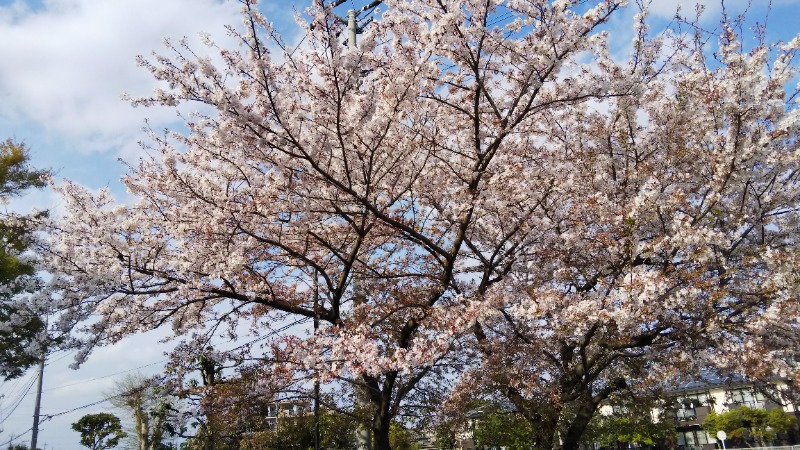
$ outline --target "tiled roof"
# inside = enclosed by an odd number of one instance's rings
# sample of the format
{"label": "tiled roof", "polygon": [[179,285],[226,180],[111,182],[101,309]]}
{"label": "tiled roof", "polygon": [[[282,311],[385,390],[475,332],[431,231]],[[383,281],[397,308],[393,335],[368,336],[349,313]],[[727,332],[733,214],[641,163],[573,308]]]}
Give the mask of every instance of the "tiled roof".
{"label": "tiled roof", "polygon": [[670,391],[677,393],[704,390],[717,387],[730,386],[749,384],[745,378],[737,374],[722,374],[711,371],[702,371],[698,376],[677,381],[674,385],[670,386]]}

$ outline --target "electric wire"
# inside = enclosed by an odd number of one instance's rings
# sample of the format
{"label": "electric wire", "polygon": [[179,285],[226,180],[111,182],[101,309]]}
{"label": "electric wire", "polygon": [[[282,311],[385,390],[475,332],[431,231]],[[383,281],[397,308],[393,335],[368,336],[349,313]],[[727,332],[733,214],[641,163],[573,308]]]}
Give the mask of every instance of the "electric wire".
{"label": "electric wire", "polygon": [[[16,391],[17,385],[23,378],[18,378],[13,391],[13,395],[10,391],[2,396],[14,397],[15,399],[11,402],[12,404],[16,403],[27,394],[26,393],[30,388],[28,387],[34,382],[37,377],[37,372],[32,372],[30,376],[25,380],[22,388]],[[0,407],[0,415],[2,412],[5,408]]]}
{"label": "electric wire", "polygon": [[56,358],[48,358],[48,360],[45,365],[51,364],[50,363],[59,361],[67,357],[67,356],[71,356],[75,354],[77,352],[74,350],[70,351],[64,350],[63,354]]}
{"label": "electric wire", "polygon": [[[157,364],[166,363],[166,359],[156,362],[102,376],[79,382],[47,389],[42,391],[49,391],[94,381],[105,378],[140,369]],[[107,397],[97,401],[54,414],[41,414],[42,419],[42,423],[55,417],[61,416],[78,410],[83,409],[103,403],[121,395],[121,394]],[[26,388],[24,393],[17,399],[16,403],[4,418],[0,422],[2,424],[12,415],[19,406],[24,398],[26,397],[32,388],[34,383],[38,377],[32,377]],[[30,432],[33,428],[32,427],[27,430],[18,436],[14,436],[8,441],[0,445],[1,448]]]}
{"label": "electric wire", "polygon": [[125,373],[130,372],[154,365],[164,363],[169,361],[167,360],[161,360],[152,363],[129,369],[93,378],[87,380],[83,380],[78,382],[58,386],[46,389],[43,389],[43,392],[55,390],[73,386],[82,384],[94,381],[111,377],[117,375]]}
{"label": "electric wire", "polygon": [[25,377],[19,377],[10,382],[4,382],[0,391],[0,398],[7,396],[15,396],[17,389],[24,378]]}
{"label": "electric wire", "polygon": [[[18,394],[17,390],[24,377],[19,377],[10,382],[3,383],[0,387],[0,398],[7,397],[16,397]],[[48,356],[55,355],[61,353],[60,357],[54,358],[48,357],[46,362],[45,366],[49,366],[51,363],[59,361],[75,353],[76,351],[60,350],[52,353],[48,353]],[[36,377],[36,372],[32,371],[29,376],[32,377]],[[26,384],[30,379],[28,377]],[[2,411],[2,407],[0,407],[0,411]]]}
{"label": "electric wire", "polygon": [[488,28],[505,21],[513,17],[515,12],[511,11],[513,12],[508,12],[504,14],[499,17],[496,17],[489,22],[487,23],[486,27]]}
{"label": "electric wire", "polygon": [[28,395],[38,377],[33,377],[27,387],[24,393],[19,397],[9,413],[0,421],[0,425],[2,425],[14,412],[19,406],[22,402],[24,398]]}
{"label": "electric wire", "polygon": [[308,34],[306,34],[308,33],[304,34],[301,40],[288,56],[291,60],[291,58],[297,50],[298,50],[305,40],[307,38]]}
{"label": "electric wire", "polygon": [[43,421],[51,420],[52,418],[64,415],[83,409],[103,403],[111,400],[115,398],[123,396],[125,394],[116,394],[118,395],[113,395],[94,402],[76,407],[71,409],[56,413],[52,414],[42,414]]}
{"label": "electric wire", "polygon": [[15,436],[16,435],[12,435],[12,436],[8,441],[1,443],[0,442],[0,447],[5,447],[17,440],[25,436],[31,431],[32,431],[33,427],[31,427],[20,434]]}
{"label": "electric wire", "polygon": [[[116,394],[104,398],[100,400],[79,406],[61,412],[50,414],[42,414],[43,422],[51,419],[57,417],[64,415],[109,401],[115,398],[123,396],[125,394]],[[167,360],[156,361],[156,362],[129,369],[98,377],[92,379],[48,389],[49,390],[57,389],[80,384],[105,378],[140,369],[146,367],[167,362]]]}

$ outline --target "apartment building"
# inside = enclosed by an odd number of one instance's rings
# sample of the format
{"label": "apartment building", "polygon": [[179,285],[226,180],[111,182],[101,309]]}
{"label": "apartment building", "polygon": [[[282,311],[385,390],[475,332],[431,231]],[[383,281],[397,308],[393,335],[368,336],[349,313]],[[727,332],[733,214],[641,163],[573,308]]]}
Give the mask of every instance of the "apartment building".
{"label": "apartment building", "polygon": [[272,430],[276,430],[280,425],[280,420],[286,418],[303,416],[309,414],[311,410],[308,402],[300,401],[282,401],[279,402],[268,404],[266,408],[264,421],[267,427]]}
{"label": "apartment building", "polygon": [[[780,408],[787,412],[800,416],[794,404],[779,398],[786,385],[778,380],[770,389],[772,395],[768,396],[742,379],[734,377],[722,378],[704,373],[700,380],[683,384],[669,392],[675,403],[667,411],[660,409],[652,409],[653,420],[658,420],[662,414],[675,414],[676,430],[676,441],[656,447],[660,450],[713,450],[721,447],[715,437],[708,434],[702,427],[703,422],[711,411],[722,413],[742,406],[768,410]],[[466,422],[456,433],[457,447],[461,450],[477,450],[471,431],[485,415],[494,410],[501,409],[513,415],[515,407],[507,402],[478,408],[467,413]],[[779,436],[776,445],[788,445],[800,442],[800,433],[796,430],[789,435]],[[601,406],[600,414],[621,413],[610,405]],[[432,439],[429,437],[418,441],[424,449],[433,448]],[[586,446],[588,448],[599,448],[599,444]]]}
{"label": "apartment building", "polygon": [[[785,386],[784,382],[776,381],[770,389],[772,398],[768,397],[748,383],[740,379],[721,379],[713,376],[705,375],[702,381],[693,382],[682,386],[674,392],[677,400],[676,418],[678,423],[677,432],[677,450],[711,450],[717,448],[718,440],[704,431],[701,425],[711,411],[722,413],[743,406],[758,409],[770,410],[776,408],[780,408],[787,412],[794,414],[798,413],[795,405],[781,398],[781,393]],[[792,444],[797,440],[797,432],[791,435],[779,437],[779,444]]]}

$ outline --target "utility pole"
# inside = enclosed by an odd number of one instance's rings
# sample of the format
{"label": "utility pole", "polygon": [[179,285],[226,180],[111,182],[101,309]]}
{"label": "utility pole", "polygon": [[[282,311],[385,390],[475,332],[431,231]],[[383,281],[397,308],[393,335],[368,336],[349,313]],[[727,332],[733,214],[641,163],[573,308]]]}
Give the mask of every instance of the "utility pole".
{"label": "utility pole", "polygon": [[[370,18],[366,20],[359,26],[357,19],[358,15],[365,12],[370,11],[381,4],[383,0],[374,0],[357,11],[352,9],[348,10],[346,21],[336,15],[338,21],[345,22],[347,26],[347,45],[354,50],[357,46],[357,34],[363,31],[363,29],[372,19]],[[362,424],[357,430],[356,435],[356,439],[359,450],[372,450],[372,431],[370,425]],[[358,273],[353,276],[353,302],[354,306],[362,305],[366,303],[366,294],[363,288],[363,284]],[[356,408],[369,408],[369,392],[367,387],[360,387],[356,386]],[[315,393],[318,404],[319,396],[318,377],[315,382]],[[345,2],[347,0],[336,0],[329,7],[335,7]],[[315,332],[318,325],[318,318],[315,312]],[[319,431],[317,427],[317,443],[319,440]],[[317,300],[315,296],[315,309]],[[315,405],[315,415],[317,413]],[[319,450],[319,446],[314,449]]]}
{"label": "utility pole", "polygon": [[45,318],[44,325],[45,334],[43,339],[41,357],[39,362],[38,371],[37,389],[36,394],[33,418],[33,422],[30,448],[33,450],[38,450],[37,444],[40,420],[40,411],[43,382],[43,375],[49,343],[49,337],[47,333],[49,325],[49,316],[44,314]]}
{"label": "utility pole", "polygon": [[[320,450],[321,443],[320,422],[320,387],[319,372],[317,368],[315,368],[314,375],[314,429],[314,450]],[[314,274],[314,319],[313,324],[315,338],[319,328],[319,294],[318,275],[315,269]]]}
{"label": "utility pole", "polygon": [[43,350],[38,369],[38,377],[34,411],[33,418],[33,423],[30,450],[37,450],[37,443],[40,419],[40,410],[42,391],[43,377],[46,355],[46,350]]}
{"label": "utility pole", "polygon": [[[367,424],[362,424],[357,430],[356,435],[356,439],[359,450],[372,450],[372,428]],[[367,297],[360,274],[355,274],[353,280],[353,306],[357,307],[366,303]],[[355,388],[357,409],[370,411],[370,400],[369,389],[366,385],[361,387],[357,386]]]}
{"label": "utility pole", "polygon": [[348,12],[348,19],[347,23],[348,33],[348,46],[354,49],[357,45],[356,36],[357,38],[356,11],[351,8]]}
{"label": "utility pole", "polygon": [[[360,25],[358,22],[358,16],[363,13],[370,12],[382,3],[383,0],[374,0],[358,10],[349,9],[347,14],[347,18],[345,19],[337,15],[335,17],[338,22],[347,25],[347,43],[348,47],[355,48],[357,44],[357,34],[363,32],[364,28],[372,21],[372,17],[365,19]],[[334,8],[348,0],[337,0],[327,6],[329,8]]]}

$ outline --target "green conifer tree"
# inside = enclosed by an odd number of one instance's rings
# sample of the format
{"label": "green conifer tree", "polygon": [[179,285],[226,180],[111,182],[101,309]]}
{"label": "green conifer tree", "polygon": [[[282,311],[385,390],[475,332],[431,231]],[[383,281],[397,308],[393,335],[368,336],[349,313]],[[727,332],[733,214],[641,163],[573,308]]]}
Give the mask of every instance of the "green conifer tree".
{"label": "green conifer tree", "polygon": [[[0,329],[0,376],[9,379],[21,376],[25,369],[36,363],[38,356],[28,351],[29,345],[41,330],[44,324],[40,317],[33,311],[12,301],[20,293],[34,290],[38,284],[33,265],[23,257],[32,242],[32,216],[26,216],[3,211],[0,215],[0,323],[9,325]],[[26,146],[9,139],[0,143],[0,203],[7,203],[9,199],[21,195],[27,189],[44,187],[49,172],[35,169],[29,165],[30,156]]]}

